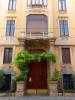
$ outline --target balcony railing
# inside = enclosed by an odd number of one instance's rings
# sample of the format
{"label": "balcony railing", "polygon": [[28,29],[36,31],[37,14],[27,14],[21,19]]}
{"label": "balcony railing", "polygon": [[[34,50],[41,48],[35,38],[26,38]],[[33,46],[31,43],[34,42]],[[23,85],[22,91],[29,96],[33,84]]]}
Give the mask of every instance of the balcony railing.
{"label": "balcony railing", "polygon": [[53,33],[47,34],[49,33],[43,32],[44,33],[38,32],[28,32],[30,33],[21,32],[21,36],[22,38],[33,39],[43,39],[52,38],[53,37]]}
{"label": "balcony railing", "polygon": [[47,5],[37,4],[31,4],[33,5],[28,5],[28,8],[45,8],[43,9],[47,8]]}

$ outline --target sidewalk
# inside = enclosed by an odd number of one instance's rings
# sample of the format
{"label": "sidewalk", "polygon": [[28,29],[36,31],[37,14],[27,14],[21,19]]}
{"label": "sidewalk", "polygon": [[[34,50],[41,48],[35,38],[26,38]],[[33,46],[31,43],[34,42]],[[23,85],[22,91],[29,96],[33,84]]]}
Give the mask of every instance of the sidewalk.
{"label": "sidewalk", "polygon": [[75,97],[63,97],[65,96],[61,97],[55,97],[45,96],[41,95],[43,96],[31,96],[19,97],[0,97],[0,100],[75,100]]}

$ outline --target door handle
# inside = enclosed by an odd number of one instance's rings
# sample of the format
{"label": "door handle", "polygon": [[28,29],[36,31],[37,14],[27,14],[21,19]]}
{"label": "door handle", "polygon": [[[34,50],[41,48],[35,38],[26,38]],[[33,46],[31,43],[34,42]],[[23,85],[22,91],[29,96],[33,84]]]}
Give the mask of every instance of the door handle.
{"label": "door handle", "polygon": [[29,78],[29,82],[33,81],[32,80],[31,75]]}

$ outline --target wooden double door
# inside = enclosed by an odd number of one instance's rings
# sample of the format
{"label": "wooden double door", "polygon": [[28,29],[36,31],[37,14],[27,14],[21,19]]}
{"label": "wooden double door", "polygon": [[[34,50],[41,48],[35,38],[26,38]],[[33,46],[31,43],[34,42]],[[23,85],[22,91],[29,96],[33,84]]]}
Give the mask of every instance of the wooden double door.
{"label": "wooden double door", "polygon": [[40,89],[47,89],[47,61],[43,60],[39,62],[31,62],[29,65],[29,72],[27,85],[27,89],[37,89],[35,90]]}

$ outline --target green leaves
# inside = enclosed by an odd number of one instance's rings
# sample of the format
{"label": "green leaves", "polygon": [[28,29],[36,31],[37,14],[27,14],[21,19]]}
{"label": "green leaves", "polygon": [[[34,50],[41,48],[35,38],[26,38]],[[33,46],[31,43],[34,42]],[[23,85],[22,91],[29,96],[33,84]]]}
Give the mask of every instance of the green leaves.
{"label": "green leaves", "polygon": [[53,62],[54,64],[56,61],[56,56],[53,54],[49,52],[45,52],[41,54],[40,57],[42,59],[47,59]]}
{"label": "green leaves", "polygon": [[56,61],[56,56],[55,55],[48,52],[46,52],[39,54],[34,54],[34,55],[29,53],[26,51],[21,51],[23,52],[19,52],[16,56],[16,57],[14,61],[15,65],[17,65],[19,67],[25,64],[27,64],[32,61],[40,61],[42,59],[47,59],[53,62],[54,64]]}
{"label": "green leaves", "polygon": [[4,77],[5,79],[4,75],[4,71],[2,70],[0,70],[0,89],[2,87],[5,82],[5,80]]}
{"label": "green leaves", "polygon": [[28,66],[31,61],[41,61],[42,59],[46,59],[52,61],[54,64],[56,61],[56,56],[55,55],[50,53],[51,52],[46,52],[39,54],[31,54],[26,51],[22,51],[18,53],[15,58],[14,63],[20,70],[21,71],[21,75],[19,76],[23,76],[20,78],[24,78],[22,77],[27,78],[28,70],[29,69]]}
{"label": "green leaves", "polygon": [[60,79],[60,72],[59,72],[55,69],[54,75],[53,76],[49,76],[49,80],[52,81],[56,81]]}

